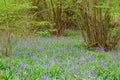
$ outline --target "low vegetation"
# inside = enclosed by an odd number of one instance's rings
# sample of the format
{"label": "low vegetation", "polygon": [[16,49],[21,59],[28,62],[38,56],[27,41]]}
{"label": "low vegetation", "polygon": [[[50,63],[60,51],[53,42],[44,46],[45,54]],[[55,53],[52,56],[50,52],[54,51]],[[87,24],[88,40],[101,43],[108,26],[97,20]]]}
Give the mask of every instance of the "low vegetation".
{"label": "low vegetation", "polygon": [[120,41],[120,22],[119,24],[120,18],[120,0],[0,0],[0,80],[120,80]]}
{"label": "low vegetation", "polygon": [[[38,37],[34,38],[25,38],[27,39],[13,38],[11,39],[13,47],[13,53],[10,57],[3,59],[0,58],[0,78],[3,80],[84,80],[82,79],[89,80],[114,80],[119,80],[120,78],[120,53],[120,47],[117,49],[113,51],[107,52],[105,52],[101,50],[88,50],[84,45],[81,38],[77,37],[68,37],[66,38],[62,37],[58,38],[41,38]],[[2,57],[1,53],[0,56],[1,57]]]}

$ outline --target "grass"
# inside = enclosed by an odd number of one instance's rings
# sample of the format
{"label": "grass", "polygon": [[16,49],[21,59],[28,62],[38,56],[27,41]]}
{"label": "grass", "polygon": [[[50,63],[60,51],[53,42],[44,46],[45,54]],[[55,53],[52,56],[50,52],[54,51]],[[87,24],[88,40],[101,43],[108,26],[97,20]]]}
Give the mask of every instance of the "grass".
{"label": "grass", "polygon": [[109,52],[106,52],[94,50],[89,50],[85,48],[81,38],[77,37],[70,37],[64,38],[66,37],[61,37],[59,38],[28,38],[24,39],[16,38],[11,39],[13,48],[13,55],[10,57],[3,59],[2,58],[1,54],[0,57],[0,80],[120,80],[120,51],[118,50],[113,51]]}

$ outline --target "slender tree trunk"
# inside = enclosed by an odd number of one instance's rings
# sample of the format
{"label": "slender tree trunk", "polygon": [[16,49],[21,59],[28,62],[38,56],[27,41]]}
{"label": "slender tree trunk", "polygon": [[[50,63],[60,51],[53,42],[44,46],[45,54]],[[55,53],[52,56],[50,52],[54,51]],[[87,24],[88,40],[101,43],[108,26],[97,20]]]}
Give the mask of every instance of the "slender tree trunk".
{"label": "slender tree trunk", "polygon": [[[2,34],[2,44],[1,42],[2,46],[2,54],[5,58],[5,56],[10,56],[12,53],[12,48],[10,38],[10,25],[8,20],[5,25],[6,26],[6,30],[5,28],[4,32],[0,33]],[[6,0],[4,0],[5,6],[7,10],[7,7]],[[7,11],[6,10],[6,15],[9,20],[9,16]]]}

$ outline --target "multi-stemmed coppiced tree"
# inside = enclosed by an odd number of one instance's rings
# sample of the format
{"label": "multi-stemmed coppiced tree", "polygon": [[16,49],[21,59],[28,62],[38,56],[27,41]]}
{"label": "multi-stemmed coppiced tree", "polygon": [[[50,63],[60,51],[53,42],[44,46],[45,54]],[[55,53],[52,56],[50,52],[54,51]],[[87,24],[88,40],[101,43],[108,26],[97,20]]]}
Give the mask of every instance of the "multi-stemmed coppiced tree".
{"label": "multi-stemmed coppiced tree", "polygon": [[102,48],[107,51],[115,48],[115,47],[120,39],[120,26],[118,20],[120,18],[119,14],[120,16],[120,1],[118,0],[82,0],[77,3],[78,5],[78,7],[81,12],[81,16],[80,20],[82,24],[80,27],[82,35],[86,44],[87,44],[87,47],[98,47]]}

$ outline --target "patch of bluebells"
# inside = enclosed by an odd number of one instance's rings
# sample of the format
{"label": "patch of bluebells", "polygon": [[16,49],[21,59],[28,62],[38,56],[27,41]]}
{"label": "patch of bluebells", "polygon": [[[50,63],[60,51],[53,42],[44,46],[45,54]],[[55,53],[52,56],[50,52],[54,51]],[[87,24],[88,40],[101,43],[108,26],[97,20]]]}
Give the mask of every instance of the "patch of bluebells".
{"label": "patch of bluebells", "polygon": [[98,73],[98,71],[94,69],[90,70],[88,70],[84,73],[83,77],[86,77],[84,78],[91,76],[91,77],[95,77]]}
{"label": "patch of bluebells", "polygon": [[[97,79],[104,74],[100,73],[104,70],[105,73],[107,71],[106,68],[111,71],[111,73],[115,72],[114,69],[109,69],[108,66],[114,65],[114,67],[118,70],[120,70],[120,68],[117,66],[120,66],[120,54],[117,53],[120,51],[113,53],[103,53],[105,52],[103,48],[98,48],[100,51],[95,52],[93,51],[86,50],[83,46],[81,42],[82,42],[80,38],[67,38],[56,39],[52,38],[35,38],[21,39],[17,38],[16,40],[15,38],[10,40],[13,41],[17,42],[13,44],[14,47],[13,52],[14,52],[12,57],[9,60],[11,61],[8,61],[11,66],[10,66],[15,72],[16,76],[19,76],[21,80],[24,80],[25,77],[27,77],[33,80],[51,80],[55,79],[62,80],[73,80],[86,79],[88,77],[94,77]],[[115,75],[104,73],[109,77],[113,76]],[[58,63],[61,69],[62,70],[57,70],[58,65]],[[103,55],[105,56],[101,56],[101,54]],[[49,70],[52,69],[54,70]],[[55,74],[58,73],[60,74]],[[51,76],[52,74],[52,78]]]}

